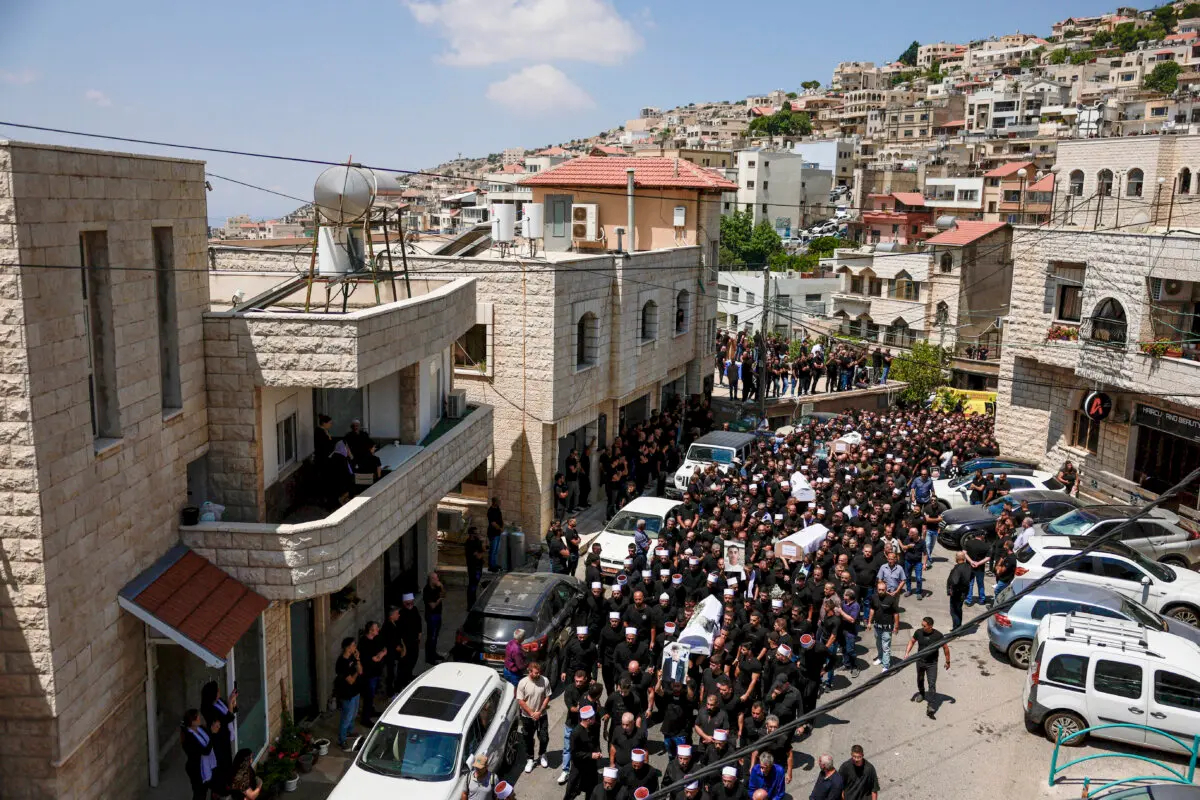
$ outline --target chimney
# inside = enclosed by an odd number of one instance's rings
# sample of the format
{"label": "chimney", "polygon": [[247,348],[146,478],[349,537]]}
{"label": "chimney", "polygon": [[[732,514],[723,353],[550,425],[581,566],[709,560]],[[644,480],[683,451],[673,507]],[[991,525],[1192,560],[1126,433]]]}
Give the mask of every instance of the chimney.
{"label": "chimney", "polygon": [[626,171],[627,173],[627,214],[628,246],[627,252],[633,253],[635,249],[635,208],[634,204],[635,178],[635,169],[629,166]]}

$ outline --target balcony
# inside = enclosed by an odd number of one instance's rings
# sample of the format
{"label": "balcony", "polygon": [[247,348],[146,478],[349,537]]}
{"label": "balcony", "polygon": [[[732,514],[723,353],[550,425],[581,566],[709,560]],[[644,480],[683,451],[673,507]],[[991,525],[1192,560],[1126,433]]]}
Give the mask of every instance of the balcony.
{"label": "balcony", "polygon": [[493,452],[491,406],[470,407],[460,420],[443,420],[424,442],[422,449],[376,483],[327,516],[314,521],[276,524],[231,522],[211,522],[179,527],[182,542],[271,600],[299,600],[337,591],[369,565]]}

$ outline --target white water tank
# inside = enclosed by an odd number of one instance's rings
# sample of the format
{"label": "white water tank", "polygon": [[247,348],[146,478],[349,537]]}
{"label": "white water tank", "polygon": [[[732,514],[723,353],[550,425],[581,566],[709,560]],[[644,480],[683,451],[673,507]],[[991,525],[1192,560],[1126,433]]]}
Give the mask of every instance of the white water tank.
{"label": "white water tank", "polygon": [[526,203],[524,206],[524,234],[526,238],[534,240],[544,238],[544,204],[540,203]]}
{"label": "white water tank", "polygon": [[360,229],[337,226],[321,226],[318,231],[318,274],[325,276],[334,276],[347,274],[363,269],[365,249]]}
{"label": "white water tank", "polygon": [[347,224],[361,219],[370,209],[377,193],[377,182],[373,172],[358,166],[333,166],[321,173],[314,186],[314,207],[324,219],[333,224]]}
{"label": "white water tank", "polygon": [[514,204],[504,203],[494,204],[492,211],[495,223],[494,236],[495,241],[507,243],[515,240],[516,208]]}

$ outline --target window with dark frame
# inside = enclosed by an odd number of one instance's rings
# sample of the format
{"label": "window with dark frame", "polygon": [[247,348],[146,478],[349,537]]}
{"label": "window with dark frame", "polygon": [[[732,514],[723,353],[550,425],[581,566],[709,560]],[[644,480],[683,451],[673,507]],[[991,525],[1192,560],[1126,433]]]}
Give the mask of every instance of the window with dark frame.
{"label": "window with dark frame", "polygon": [[457,339],[452,350],[455,367],[482,371],[486,371],[487,353],[487,324],[474,324],[464,335]]}
{"label": "window with dark frame", "polygon": [[1102,423],[1093,421],[1081,411],[1075,411],[1074,416],[1074,422],[1071,442],[1074,446],[1085,450],[1092,454],[1098,454],[1100,427]]}
{"label": "window with dark frame", "polygon": [[179,343],[176,292],[176,275],[174,265],[174,252],[173,229],[169,227],[156,227],[151,230],[154,255],[158,329],[160,354],[161,402],[163,411],[174,411],[182,408]]}
{"label": "window with dark frame", "polygon": [[1056,318],[1063,321],[1080,322],[1082,314],[1082,287],[1077,285],[1061,284],[1058,287],[1058,294],[1056,304]]}
{"label": "window with dark frame", "polygon": [[112,291],[107,231],[86,231],[80,234],[82,296],[84,301],[84,320],[89,346],[89,396],[91,408],[93,437],[115,439],[121,436],[120,417],[117,390]]}

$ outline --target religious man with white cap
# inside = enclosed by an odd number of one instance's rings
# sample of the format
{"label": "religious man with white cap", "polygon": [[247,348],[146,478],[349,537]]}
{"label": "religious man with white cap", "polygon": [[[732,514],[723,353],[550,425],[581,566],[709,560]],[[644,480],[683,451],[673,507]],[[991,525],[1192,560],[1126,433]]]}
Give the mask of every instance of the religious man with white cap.
{"label": "religious man with white cap", "polygon": [[404,689],[413,679],[415,667],[420,656],[420,643],[423,627],[422,616],[415,606],[415,597],[413,593],[403,593],[401,600],[401,607],[397,624],[398,629],[402,632],[405,655],[400,661],[399,672],[396,678],[397,685],[394,690],[398,692]]}
{"label": "religious man with white cap", "polygon": [[747,796],[745,788],[740,780],[738,767],[733,765],[726,765],[721,770],[719,782],[714,782],[709,789],[709,797],[713,800],[746,800]]}
{"label": "religious man with white cap", "polygon": [[648,755],[646,749],[633,749],[630,763],[621,768],[620,781],[631,794],[640,787],[647,788],[652,793],[659,789],[661,777],[661,772],[649,763]]}
{"label": "religious man with white cap", "polygon": [[561,683],[565,683],[569,676],[573,676],[577,670],[581,669],[588,673],[589,679],[594,679],[597,656],[597,649],[590,636],[589,629],[586,625],[575,626],[575,637],[569,642],[564,650],[561,673],[559,679]]}
{"label": "religious man with white cap", "polygon": [[628,796],[627,790],[620,782],[618,769],[614,767],[605,767],[602,772],[602,782],[592,790],[588,800],[627,800]]}
{"label": "religious man with white cap", "polygon": [[608,600],[605,596],[602,582],[598,580],[590,582],[590,591],[584,598],[583,621],[588,627],[591,640],[596,642],[603,627],[607,624],[608,614],[610,609]]}
{"label": "religious man with white cap", "polygon": [[615,657],[615,651],[618,645],[624,644],[625,634],[621,621],[621,613],[611,609],[608,613],[608,625],[601,630],[597,647],[597,657],[600,664],[601,672],[607,694],[611,695],[619,672],[618,663]]}
{"label": "religious man with white cap", "polygon": [[664,785],[671,785],[679,782],[697,768],[693,755],[693,748],[691,744],[681,743],[675,747],[675,757],[669,761],[664,774]]}
{"label": "religious man with white cap", "polygon": [[579,709],[580,723],[573,730],[570,743],[571,757],[570,770],[563,800],[573,800],[581,791],[586,798],[591,798],[593,789],[598,785],[598,769],[604,756],[600,743],[596,724],[597,720],[595,707],[586,704]]}

